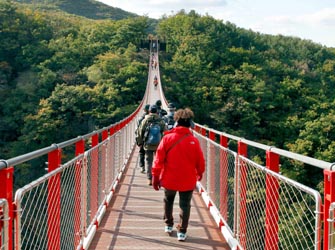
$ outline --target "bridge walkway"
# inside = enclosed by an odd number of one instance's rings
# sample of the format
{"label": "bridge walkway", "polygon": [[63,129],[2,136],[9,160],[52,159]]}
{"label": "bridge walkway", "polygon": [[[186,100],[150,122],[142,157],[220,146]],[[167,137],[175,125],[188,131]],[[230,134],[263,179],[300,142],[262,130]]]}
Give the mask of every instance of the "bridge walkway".
{"label": "bridge walkway", "polygon": [[[172,236],[170,236],[164,232],[163,211],[163,190],[155,191],[152,186],[148,186],[146,174],[140,173],[138,148],[136,148],[133,153],[130,163],[126,168],[124,176],[115,192],[113,197],[90,245],[89,250],[96,250],[110,249],[119,250],[123,249],[128,250],[137,249],[135,250],[166,249],[173,250],[177,249],[202,250],[226,250],[231,249],[211,216],[206,206],[199,193],[195,190],[193,195],[190,221],[188,231],[188,238],[183,242],[178,241],[175,227]],[[175,201],[174,211],[175,225],[176,226],[179,220],[178,194]]]}

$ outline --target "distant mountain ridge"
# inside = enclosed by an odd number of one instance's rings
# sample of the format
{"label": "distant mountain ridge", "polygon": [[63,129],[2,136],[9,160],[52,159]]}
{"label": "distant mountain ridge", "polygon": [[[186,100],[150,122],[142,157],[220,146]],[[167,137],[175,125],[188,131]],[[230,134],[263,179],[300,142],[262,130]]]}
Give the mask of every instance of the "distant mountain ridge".
{"label": "distant mountain ridge", "polygon": [[43,7],[48,8],[52,6],[70,14],[81,16],[91,19],[107,19],[118,20],[125,19],[130,17],[134,17],[139,16],[133,13],[125,11],[119,8],[112,7],[100,2],[92,0],[12,0],[15,2],[27,4],[37,5],[38,7],[43,9]]}

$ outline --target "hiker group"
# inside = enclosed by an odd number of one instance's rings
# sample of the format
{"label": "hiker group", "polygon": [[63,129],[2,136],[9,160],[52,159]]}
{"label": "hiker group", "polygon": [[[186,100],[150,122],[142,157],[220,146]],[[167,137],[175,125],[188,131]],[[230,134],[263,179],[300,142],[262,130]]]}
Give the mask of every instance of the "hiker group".
{"label": "hiker group", "polygon": [[177,227],[177,236],[179,241],[185,241],[190,214],[192,194],[197,181],[201,181],[205,168],[205,162],[203,153],[198,140],[193,134],[191,128],[194,128],[193,118],[194,116],[193,112],[190,108],[176,110],[174,103],[169,103],[168,108],[168,112],[162,109],[162,103],[159,99],[155,104],[151,105],[148,104],[144,106],[144,115],[139,119],[136,131],[136,142],[139,147],[140,163],[141,172],[146,174],[148,180],[148,184],[158,191],[162,186],[164,189],[164,212],[165,232],[171,235],[174,223],[173,212],[173,205],[176,194],[179,193],[180,221]]}

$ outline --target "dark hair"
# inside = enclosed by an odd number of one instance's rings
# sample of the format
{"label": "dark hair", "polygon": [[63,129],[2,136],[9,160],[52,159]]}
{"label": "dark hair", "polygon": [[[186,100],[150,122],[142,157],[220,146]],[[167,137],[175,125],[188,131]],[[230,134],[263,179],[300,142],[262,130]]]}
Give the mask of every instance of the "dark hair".
{"label": "dark hair", "polygon": [[184,108],[186,109],[180,109],[176,111],[174,115],[174,119],[177,123],[177,127],[178,126],[190,127],[191,125],[191,121],[194,117],[194,114],[192,110],[188,108]]}
{"label": "dark hair", "polygon": [[157,113],[157,106],[155,105],[151,105],[149,109],[150,113]]}
{"label": "dark hair", "polygon": [[144,107],[145,112],[146,111],[149,111],[150,105],[151,104],[146,104]]}
{"label": "dark hair", "polygon": [[157,100],[155,104],[159,107],[161,107],[162,103],[161,100]]}

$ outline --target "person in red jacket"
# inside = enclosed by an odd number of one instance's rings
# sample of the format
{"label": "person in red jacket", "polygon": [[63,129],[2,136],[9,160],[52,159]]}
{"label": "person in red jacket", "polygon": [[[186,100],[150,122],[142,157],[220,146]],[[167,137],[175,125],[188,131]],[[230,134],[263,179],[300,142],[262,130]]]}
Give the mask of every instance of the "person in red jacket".
{"label": "person in red jacket", "polygon": [[200,181],[205,170],[205,163],[204,156],[197,138],[192,133],[190,128],[194,114],[192,110],[187,108],[177,110],[174,115],[174,119],[177,123],[177,126],[171,130],[165,132],[163,137],[157,149],[152,169],[153,183],[153,189],[158,190],[164,186],[164,212],[165,232],[171,235],[174,223],[173,212],[173,204],[177,191],[179,194],[180,221],[177,227],[177,236],[179,241],[184,241],[187,236],[186,234],[189,221],[192,195],[197,181]]}

